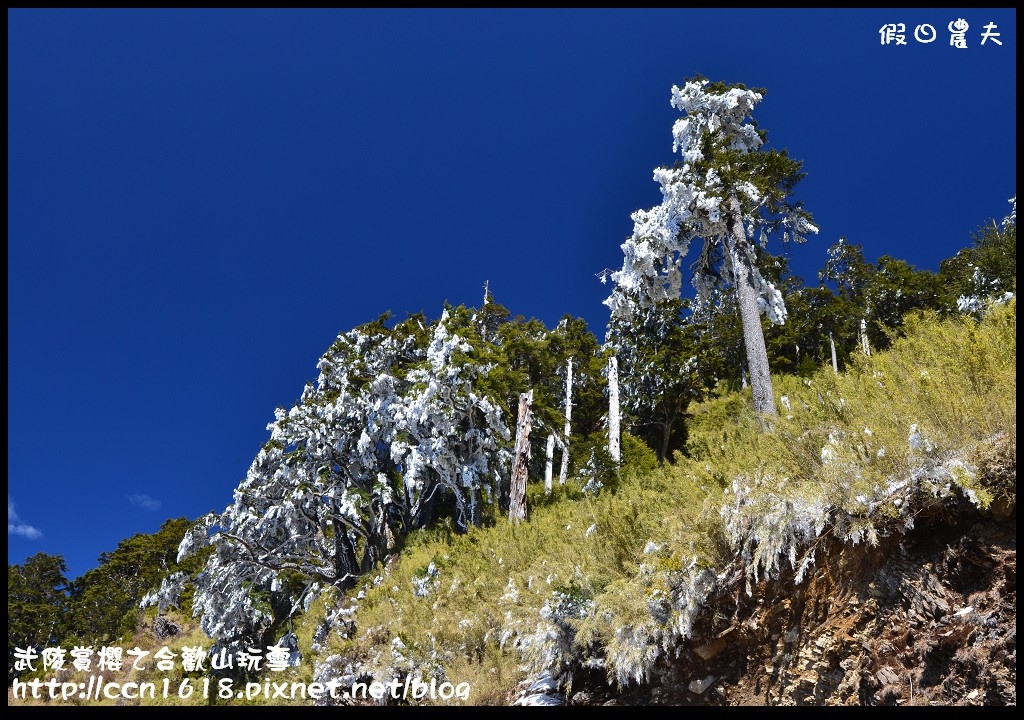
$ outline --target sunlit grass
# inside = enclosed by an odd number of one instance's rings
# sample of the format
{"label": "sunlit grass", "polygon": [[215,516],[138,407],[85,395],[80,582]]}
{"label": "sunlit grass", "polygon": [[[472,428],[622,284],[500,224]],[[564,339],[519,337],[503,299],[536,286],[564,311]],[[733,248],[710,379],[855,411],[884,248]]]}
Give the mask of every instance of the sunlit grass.
{"label": "sunlit grass", "polygon": [[[948,480],[983,507],[997,496],[1010,503],[1015,495],[1015,303],[995,310],[984,322],[928,316],[908,321],[907,334],[887,352],[857,359],[838,377],[827,367],[808,380],[790,376],[774,378],[780,417],[764,433],[742,393],[730,394],[691,408],[688,454],[657,470],[645,450],[632,443],[627,465],[644,465],[644,472],[627,473],[616,488],[591,496],[566,486],[548,500],[532,491],[528,522],[520,524],[501,523],[460,536],[436,531],[413,543],[383,572],[362,583],[354,638],[331,636],[329,652],[359,661],[366,672],[383,678],[410,673],[472,684],[471,703],[504,703],[514,698],[517,681],[546,667],[557,674],[569,668],[568,657],[601,659],[610,676],[624,682],[641,679],[656,656],[684,636],[709,578],[747,548],[763,574],[795,562],[800,535],[785,524],[803,521],[800,514],[820,512],[825,525],[841,524],[848,540],[869,542],[904,525],[907,515],[890,489],[906,479],[949,466]],[[741,494],[749,537],[740,541],[719,510]],[[993,488],[988,466],[1013,465],[1013,479]],[[932,498],[919,491],[913,502],[942,501],[939,491]],[[796,509],[766,521],[782,504]],[[785,532],[795,533],[790,546],[783,543]],[[758,537],[757,532],[780,534],[778,538]]]}

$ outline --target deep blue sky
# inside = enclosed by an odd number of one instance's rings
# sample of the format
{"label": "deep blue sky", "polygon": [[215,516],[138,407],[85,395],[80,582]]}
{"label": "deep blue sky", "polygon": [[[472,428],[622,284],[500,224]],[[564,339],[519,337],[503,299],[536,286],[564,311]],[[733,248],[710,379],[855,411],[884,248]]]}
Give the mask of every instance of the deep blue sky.
{"label": "deep blue sky", "polygon": [[[756,117],[772,143],[805,161],[806,178],[797,189],[823,232],[790,254],[796,269],[811,279],[838,235],[863,244],[870,259],[889,253],[934,270],[986,219],[1005,215],[1015,188],[1016,35],[1014,10],[894,10],[834,11],[8,11],[8,401],[9,563],[41,550],[66,556],[72,577],[95,565],[98,554],[135,532],[153,532],[164,518],[223,509],[266,435],[275,406],[293,403],[335,334],[389,310],[439,315],[443,302],[479,304],[485,279],[500,303],[553,325],[564,312],[584,317],[601,338],[607,315],[597,271],[621,266],[620,242],[631,232],[630,212],[661,200],[651,169],[672,162],[670,87],[692,73],[769,89]],[[907,46],[881,46],[879,28],[890,21],[907,23]],[[967,49],[950,48],[947,24],[961,16],[970,23]],[[978,46],[983,24],[996,22],[1003,45]],[[918,44],[911,33],[922,22],[939,29],[934,44]]]}

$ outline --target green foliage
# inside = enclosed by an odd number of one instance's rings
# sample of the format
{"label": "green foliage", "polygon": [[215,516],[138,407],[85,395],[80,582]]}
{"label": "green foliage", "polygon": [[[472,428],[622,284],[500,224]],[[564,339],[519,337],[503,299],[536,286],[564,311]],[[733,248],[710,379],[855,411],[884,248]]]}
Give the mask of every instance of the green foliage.
{"label": "green foliage", "polygon": [[874,348],[888,348],[893,336],[892,330],[901,326],[905,316],[912,311],[944,308],[945,293],[942,281],[937,274],[924,270],[917,270],[907,262],[884,255],[878,261],[867,290],[867,301],[869,309],[869,338]]}
{"label": "green foliage", "polygon": [[663,462],[685,443],[685,410],[692,400],[704,398],[717,381],[712,379],[710,363],[702,362],[711,354],[702,341],[706,336],[706,328],[683,314],[689,305],[675,298],[638,311],[637,315],[629,320],[613,317],[608,326],[608,342],[617,356],[620,369],[622,407],[625,425],[636,435],[643,438]]}
{"label": "green foliage", "polygon": [[868,341],[873,349],[886,349],[903,331],[904,318],[910,313],[932,310],[944,313],[956,311],[958,296],[982,295],[1015,287],[1015,225],[1001,230],[994,226],[980,230],[975,236],[973,245],[940,264],[940,274],[916,269],[906,261],[883,255],[874,265],[865,260],[861,246],[847,243],[844,237],[829,249],[829,258],[819,276],[821,281],[835,284],[837,298],[828,314],[827,329],[833,331],[840,356],[846,356],[855,350],[860,318],[867,320]]}
{"label": "green foliage", "polygon": [[[191,522],[184,517],[165,521],[159,531],[152,534],[137,534],[120,542],[114,551],[101,553],[98,566],[71,582],[65,576],[67,568],[63,557],[39,552],[20,565],[8,565],[8,635],[9,657],[14,647],[43,647],[76,644],[95,645],[129,638],[136,632],[142,615],[138,605],[145,594],[158,588],[163,578],[179,570],[192,576],[198,572],[210,551],[201,552],[180,564],[176,562],[178,545]],[[190,613],[192,588],[187,586],[180,599],[181,610]]]}
{"label": "green foliage", "polygon": [[8,658],[12,656],[14,648],[46,647],[64,635],[68,625],[67,611],[68,601],[67,595],[68,581],[65,576],[67,566],[62,556],[40,552],[30,557],[22,564],[8,565]]}
{"label": "green foliage", "polygon": [[734,292],[718,287],[712,290],[708,299],[696,306],[692,321],[696,331],[698,366],[703,384],[716,388],[721,384],[731,390],[737,390],[741,387],[743,375],[746,371],[746,354],[738,306]]}
{"label": "green foliage", "polygon": [[[766,149],[762,146],[757,152],[741,151],[731,146],[728,135],[706,132],[701,144],[702,158],[691,165],[694,177],[705,177],[712,169],[718,174],[724,187],[733,188],[744,182],[751,182],[757,189],[760,195],[756,211],[765,218],[784,214],[803,217],[810,222],[811,216],[799,202],[791,203],[788,199],[796,185],[806,175],[801,172],[802,162],[790,157],[787,150]],[[709,83],[703,89],[708,94],[722,95],[732,89],[747,90],[743,84],[736,83],[730,84],[718,81]],[[693,80],[704,80],[703,76],[698,75],[684,80],[683,85]],[[737,195],[742,204],[751,205],[750,201],[745,196]],[[752,88],[763,97],[766,93],[765,88]],[[764,142],[767,136],[764,130],[757,130],[758,134]],[[756,208],[744,207],[744,213]]]}
{"label": "green foliage", "polygon": [[988,225],[979,228],[972,237],[972,244],[940,264],[940,276],[947,295],[949,306],[954,307],[959,296],[981,296],[997,294],[1008,291],[1016,293],[1016,222],[1007,222],[1001,227],[993,221]]}
{"label": "green foliage", "polygon": [[[487,360],[496,366],[489,376],[487,390],[500,400],[506,411],[510,426],[514,426],[520,393],[534,390],[532,443],[534,450],[531,456],[530,477],[535,479],[543,476],[544,453],[537,450],[542,447],[548,433],[554,431],[560,438],[564,428],[565,376],[567,361],[573,360],[573,436],[587,437],[601,431],[603,414],[607,411],[603,373],[604,357],[597,339],[587,328],[585,321],[567,315],[550,331],[537,319],[525,320],[520,316],[498,326]],[[573,460],[578,461],[581,455],[573,448]]]}
{"label": "green foliage", "polygon": [[[571,469],[582,468],[590,459],[592,449],[608,444],[603,419],[607,411],[605,368],[606,359],[597,338],[588,330],[584,320],[566,315],[549,331],[541,321],[520,316],[508,319],[510,312],[490,301],[483,309],[466,311],[476,318],[477,326],[485,317],[489,328],[486,341],[476,335],[476,360],[492,368],[480,384],[481,389],[501,406],[510,427],[515,428],[519,394],[533,390],[531,452],[528,476],[533,482],[543,478],[545,459],[544,446],[549,432],[562,438],[565,421],[565,377],[567,361],[573,361],[572,413],[572,435],[570,442]],[[508,500],[503,493],[502,508]]]}
{"label": "green foliage", "polygon": [[836,293],[840,299],[859,307],[865,307],[869,283],[876,268],[865,260],[862,246],[849,243],[845,237],[841,237],[838,242],[832,245],[828,250],[828,260],[818,276],[822,282],[832,282],[836,287]]}
{"label": "green foliage", "polygon": [[620,475],[624,478],[642,477],[650,474],[657,468],[659,461],[657,455],[640,439],[628,433],[621,433],[621,460]]}
{"label": "green foliage", "polygon": [[[137,534],[120,542],[114,551],[101,553],[98,567],[90,570],[74,581],[71,587],[68,630],[73,636],[84,640],[101,642],[129,636],[135,631],[140,615],[139,604],[145,594],[159,587],[163,578],[177,571],[193,574],[198,571],[207,553],[186,559],[180,566],[176,561],[178,546],[191,523],[186,517],[166,520],[154,534]],[[183,610],[190,611],[190,590],[182,598]]]}

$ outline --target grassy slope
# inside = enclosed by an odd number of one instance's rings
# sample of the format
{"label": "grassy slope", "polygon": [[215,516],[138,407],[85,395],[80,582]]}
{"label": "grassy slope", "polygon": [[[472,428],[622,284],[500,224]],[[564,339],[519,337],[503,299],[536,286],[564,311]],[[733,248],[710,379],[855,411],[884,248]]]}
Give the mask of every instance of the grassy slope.
{"label": "grassy slope", "polygon": [[1014,501],[1015,477],[1002,487],[982,482],[985,464],[999,454],[1015,457],[1015,302],[992,313],[986,321],[922,319],[888,352],[861,360],[840,377],[825,368],[809,381],[789,376],[774,379],[782,415],[769,433],[761,432],[743,394],[732,394],[692,408],[689,454],[660,470],[626,473],[618,487],[594,497],[566,488],[549,500],[532,494],[529,521],[518,526],[506,522],[459,537],[440,531],[418,537],[383,573],[364,582],[355,617],[357,629],[348,639],[332,632],[324,655],[337,654],[381,679],[408,672],[472,684],[471,703],[508,703],[519,680],[546,667],[561,673],[572,657],[597,659],[614,679],[624,683],[643,679],[654,658],[685,638],[700,601],[724,570],[742,563],[754,593],[757,581],[785,566],[812,563],[819,538],[830,533],[848,542],[874,542],[877,536],[901,531],[926,504],[963,491],[980,504]]}

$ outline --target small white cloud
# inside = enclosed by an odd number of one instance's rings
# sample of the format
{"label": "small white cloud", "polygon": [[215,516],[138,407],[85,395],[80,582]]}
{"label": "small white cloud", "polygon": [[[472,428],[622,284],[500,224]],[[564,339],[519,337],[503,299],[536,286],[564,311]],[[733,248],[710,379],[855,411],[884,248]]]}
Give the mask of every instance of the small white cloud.
{"label": "small white cloud", "polygon": [[126,496],[130,503],[145,510],[154,511],[160,509],[161,505],[160,501],[144,494],[134,494]]}
{"label": "small white cloud", "polygon": [[35,527],[22,522],[16,511],[14,503],[9,494],[8,499],[8,534],[19,535],[29,539],[35,539],[42,537],[43,533]]}
{"label": "small white cloud", "polygon": [[8,534],[20,535],[28,539],[36,539],[42,537],[43,533],[34,527],[26,524],[14,524],[8,523]]}

